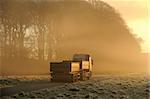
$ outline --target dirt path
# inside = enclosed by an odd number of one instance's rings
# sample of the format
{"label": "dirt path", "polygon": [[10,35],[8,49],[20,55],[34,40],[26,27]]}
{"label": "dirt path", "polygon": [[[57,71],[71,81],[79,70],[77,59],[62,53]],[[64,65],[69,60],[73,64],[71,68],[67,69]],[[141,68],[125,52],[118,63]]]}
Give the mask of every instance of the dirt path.
{"label": "dirt path", "polygon": [[[64,85],[64,83],[53,83],[49,81],[45,80],[47,81],[39,81],[35,82],[21,83],[17,85],[10,87],[0,88],[0,97],[6,96],[10,96],[21,92],[29,92],[42,89],[47,88],[52,88],[58,86]],[[104,80],[102,81],[109,79],[111,78],[109,78],[105,79],[107,78],[101,78],[101,80]],[[96,79],[100,77],[94,77],[96,76],[92,77],[92,79]]]}
{"label": "dirt path", "polygon": [[39,83],[35,82],[33,83],[26,83],[18,85],[11,87],[4,88],[0,88],[0,94],[1,98],[3,96],[8,96],[19,93],[20,92],[25,91],[23,92],[28,92],[37,90],[46,88],[50,88],[63,85],[65,83],[58,83],[44,82],[41,83],[37,82]]}

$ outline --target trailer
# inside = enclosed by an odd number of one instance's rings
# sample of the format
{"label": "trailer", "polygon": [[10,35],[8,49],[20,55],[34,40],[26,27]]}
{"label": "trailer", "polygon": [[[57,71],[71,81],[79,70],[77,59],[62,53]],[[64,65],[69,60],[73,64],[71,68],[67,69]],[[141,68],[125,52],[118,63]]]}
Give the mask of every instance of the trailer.
{"label": "trailer", "polygon": [[93,66],[92,60],[90,56],[91,55],[83,54],[75,54],[74,56],[73,54],[73,59],[71,60],[65,60],[61,62],[50,62],[50,67],[51,81],[54,82],[76,82],[80,80],[83,81],[81,80],[86,80],[90,79],[90,78],[92,75],[92,64]]}
{"label": "trailer", "polygon": [[79,62],[67,61],[64,61],[60,62],[51,62],[50,64],[51,68],[50,66],[51,75],[52,79],[51,77],[51,81],[56,82],[74,82],[78,81],[79,78],[78,78],[80,74],[79,75],[80,68],[80,64]]}

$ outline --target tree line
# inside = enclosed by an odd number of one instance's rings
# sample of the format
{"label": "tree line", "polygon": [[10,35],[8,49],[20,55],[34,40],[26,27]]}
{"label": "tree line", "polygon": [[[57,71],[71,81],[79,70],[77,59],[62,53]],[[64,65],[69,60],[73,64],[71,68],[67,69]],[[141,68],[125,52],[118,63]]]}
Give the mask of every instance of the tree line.
{"label": "tree line", "polygon": [[[4,62],[4,60],[15,59],[26,59],[47,60],[51,60],[56,58],[57,49],[56,46],[61,39],[63,34],[59,31],[57,30],[59,22],[60,17],[63,12],[62,10],[66,10],[63,7],[63,3],[64,3],[64,7],[68,1],[64,2],[65,0],[63,0],[51,2],[39,0],[1,0],[0,3],[0,57]],[[99,3],[95,0],[88,0],[90,4],[91,3],[94,6]]]}
{"label": "tree line", "polygon": [[0,52],[1,52],[0,56],[2,60],[14,59],[31,59],[46,60],[55,59],[56,55],[56,50],[55,46],[57,43],[61,35],[58,33],[56,29],[57,25],[57,18],[59,17],[58,12],[59,12],[57,8],[57,13],[55,10],[57,6],[55,4],[55,6],[51,3],[43,2],[39,0],[11,0],[1,0],[0,3]]}

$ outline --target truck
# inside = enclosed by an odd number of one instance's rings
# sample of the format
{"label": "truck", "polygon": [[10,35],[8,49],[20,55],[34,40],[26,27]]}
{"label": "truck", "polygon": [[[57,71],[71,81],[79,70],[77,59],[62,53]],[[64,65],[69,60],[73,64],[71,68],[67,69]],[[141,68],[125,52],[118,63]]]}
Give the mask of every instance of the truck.
{"label": "truck", "polygon": [[93,62],[91,56],[87,54],[74,54],[72,60],[64,60],[60,62],[50,62],[50,69],[51,81],[54,82],[74,82],[87,80],[91,78],[92,74],[92,70]]}

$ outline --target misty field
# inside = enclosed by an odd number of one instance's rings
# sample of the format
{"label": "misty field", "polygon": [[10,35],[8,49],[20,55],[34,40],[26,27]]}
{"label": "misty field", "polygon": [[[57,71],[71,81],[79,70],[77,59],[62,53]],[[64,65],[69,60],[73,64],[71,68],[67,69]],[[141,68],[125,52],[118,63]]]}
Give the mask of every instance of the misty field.
{"label": "misty field", "polygon": [[[46,88],[34,91],[27,92],[23,92],[23,91],[13,95],[9,96],[4,96],[1,98],[8,99],[14,98],[21,99],[31,98],[50,99],[93,99],[150,99],[150,77],[146,75],[134,74],[130,75],[99,75],[95,76],[91,79],[87,81],[83,81],[74,83],[65,83],[59,86],[57,86],[50,88]],[[32,81],[30,78],[28,82],[29,83],[31,83],[36,80],[38,81],[38,80],[42,81],[42,77],[36,77],[32,77]],[[45,77],[43,76],[43,80],[49,80],[49,76]],[[22,81],[20,80],[16,81],[14,82],[16,83]],[[7,82],[7,81],[5,78],[5,82]],[[27,81],[27,76],[26,79],[25,81]]]}

